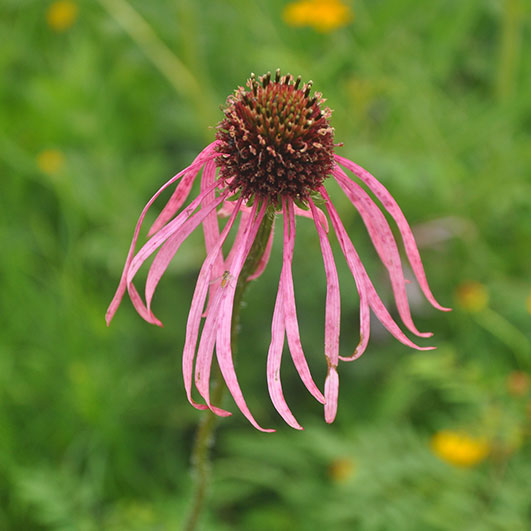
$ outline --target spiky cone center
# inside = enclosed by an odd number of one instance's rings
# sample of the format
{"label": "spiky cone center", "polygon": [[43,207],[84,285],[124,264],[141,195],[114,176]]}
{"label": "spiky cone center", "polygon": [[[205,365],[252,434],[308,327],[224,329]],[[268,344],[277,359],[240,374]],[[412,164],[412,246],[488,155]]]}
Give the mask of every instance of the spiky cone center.
{"label": "spiky cone center", "polygon": [[220,176],[234,193],[239,193],[246,199],[256,197],[278,206],[282,197],[290,197],[295,200],[304,202],[312,192],[316,191],[328,176],[333,164],[334,132],[329,123],[331,112],[329,108],[321,108],[325,100],[320,93],[311,94],[311,82],[300,85],[300,75],[295,81],[290,74],[281,77],[278,70],[273,80],[270,73],[256,79],[253,74],[246,84],[247,88],[241,87],[228,97],[224,110],[225,118],[217,125],[218,155],[216,162],[220,170]]}

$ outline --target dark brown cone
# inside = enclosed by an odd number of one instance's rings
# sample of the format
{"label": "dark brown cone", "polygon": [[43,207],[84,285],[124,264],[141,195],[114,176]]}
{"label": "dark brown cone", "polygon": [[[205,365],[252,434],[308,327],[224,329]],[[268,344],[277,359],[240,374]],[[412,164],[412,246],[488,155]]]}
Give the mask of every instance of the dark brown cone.
{"label": "dark brown cone", "polygon": [[216,162],[220,170],[220,176],[234,192],[240,191],[244,198],[257,197],[277,204],[283,195],[304,201],[312,191],[316,191],[328,175],[333,165],[333,130],[328,123],[332,112],[328,108],[320,109],[324,101],[319,92],[310,97],[311,81],[299,88],[300,76],[295,81],[290,74],[281,77],[278,70],[274,81],[269,73],[257,81],[253,76],[247,82],[248,89],[240,87],[227,100],[224,119],[218,124],[216,137],[220,142]]}

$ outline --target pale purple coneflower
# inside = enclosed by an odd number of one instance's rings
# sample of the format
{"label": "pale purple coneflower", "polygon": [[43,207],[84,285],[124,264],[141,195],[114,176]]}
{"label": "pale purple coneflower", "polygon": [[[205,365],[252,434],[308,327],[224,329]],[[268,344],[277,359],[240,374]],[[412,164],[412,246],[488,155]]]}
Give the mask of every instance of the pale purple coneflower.
{"label": "pale purple coneflower", "polygon": [[[378,254],[388,272],[398,312],[406,328],[417,336],[428,337],[433,334],[419,332],[412,321],[398,246],[386,218],[369,194],[344,171],[349,170],[374,194],[398,226],[411,267],[426,298],[436,309],[447,310],[436,302],[429,288],[413,234],[399,206],[385,187],[368,172],[353,162],[334,153],[333,129],[329,125],[330,109],[321,107],[324,101],[319,93],[311,94],[311,82],[302,85],[290,75],[282,76],[278,71],[273,79],[270,74],[248,80],[246,88],[240,87],[227,100],[224,118],[217,127],[216,140],[205,148],[192,163],[162,186],[146,205],[137,223],[119,286],[105,317],[109,325],[127,289],[136,310],[148,322],[161,326],[151,309],[153,294],[162,276],[179,247],[194,230],[202,224],[206,248],[206,257],[200,270],[189,312],[183,354],[183,376],[188,401],[198,409],[208,409],[221,416],[231,415],[210,401],[210,374],[214,353],[226,384],[239,409],[257,429],[268,432],[255,421],[243,397],[234,368],[231,346],[231,326],[237,285],[259,277],[266,267],[271,251],[275,214],[283,216],[283,262],[272,320],[272,330],[267,362],[267,383],[273,404],[284,420],[293,428],[302,429],[284,400],[280,377],[281,359],[286,338],[295,367],[308,391],[323,405],[326,422],[332,422],[336,416],[339,382],[337,370],[340,361],[351,361],[360,357],[366,349],[370,332],[370,309],[393,336],[407,346],[421,350],[434,348],[417,346],[399,328],[380,299],[323,185],[326,178],[332,176],[360,214]],[[296,215],[313,218],[319,240],[327,279],[324,351],[327,367],[323,393],[312,377],[301,345],[294,293],[292,270]],[[354,280],[360,299],[360,339],[352,355],[339,355],[340,311],[340,292],[336,267],[328,236],[327,216],[317,205],[324,206]],[[161,193],[178,180],[176,189],[149,231],[149,239],[135,255],[135,247],[146,212]],[[144,262],[157,251],[147,275],[144,301],[133,284],[134,277]],[[262,227],[260,257],[253,261],[254,271],[242,273]],[[202,173],[200,193],[181,211],[200,169]],[[225,257],[223,246],[239,215],[239,227],[229,253]],[[200,403],[192,398],[192,382],[204,401]],[[228,220],[220,231],[219,216],[227,216]]]}

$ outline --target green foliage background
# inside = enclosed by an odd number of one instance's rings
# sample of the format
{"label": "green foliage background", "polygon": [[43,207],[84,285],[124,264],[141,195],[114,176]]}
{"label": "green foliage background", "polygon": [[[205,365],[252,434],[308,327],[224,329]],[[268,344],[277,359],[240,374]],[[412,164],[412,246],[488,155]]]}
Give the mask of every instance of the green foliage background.
{"label": "green foliage background", "polygon": [[[526,530],[531,524],[529,423],[531,404],[526,374],[530,370],[529,259],[531,255],[530,127],[531,123],[531,52],[529,15],[522,0],[354,1],[354,22],[329,34],[287,26],[282,20],[283,1],[213,0],[130,1],[155,33],[145,32],[114,0],[80,1],[77,23],[62,33],[46,25],[47,0],[3,0],[0,9],[0,105],[0,240],[3,246],[0,261],[0,530],[179,530],[191,492],[189,457],[199,413],[186,403],[179,362],[188,307],[204,251],[199,233],[182,248],[161,285],[154,305],[166,328],[149,327],[126,301],[108,330],[102,318],[118,281],[137,215],[152,193],[212,139],[225,96],[250,75],[276,69],[301,75],[327,96],[341,152],[372,171],[392,192],[421,237],[421,252],[433,291],[442,303],[455,307],[450,315],[436,312],[413,290],[413,311],[420,330],[433,330],[436,351],[421,354],[395,342],[373,319],[373,335],[367,353],[357,362],[340,365],[340,404],[336,423],[325,425],[320,408],[305,391],[289,363],[282,367],[286,398],[306,431],[299,433],[284,425],[270,403],[265,382],[265,365],[281,250],[278,240],[267,273],[249,290],[242,325],[237,372],[251,409],[263,425],[277,427],[275,435],[257,433],[227,399],[234,416],[219,422],[210,499],[204,529],[283,530]],[[317,381],[323,381],[324,275],[317,237],[310,221],[299,220],[294,272],[303,343]],[[430,452],[431,435],[445,428],[488,439],[491,455],[475,467],[457,469]],[[389,284],[356,212],[332,185],[331,194],[383,299],[392,302]],[[338,252],[343,298],[342,353],[349,353],[357,339],[357,295]],[[469,312],[455,299],[456,287],[472,281],[484,284],[491,302],[481,311]],[[66,163],[51,175],[38,169],[38,154],[47,149],[61,150]],[[153,39],[161,39],[181,63],[162,57]]]}

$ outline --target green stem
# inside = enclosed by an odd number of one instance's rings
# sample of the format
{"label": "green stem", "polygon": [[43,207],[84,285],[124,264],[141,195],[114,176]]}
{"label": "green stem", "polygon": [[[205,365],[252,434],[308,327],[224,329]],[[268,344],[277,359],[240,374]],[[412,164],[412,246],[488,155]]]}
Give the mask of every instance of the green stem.
{"label": "green stem", "polygon": [[[195,489],[192,500],[190,513],[184,527],[185,531],[194,531],[197,527],[206,499],[207,490],[211,473],[211,451],[214,444],[214,434],[218,416],[208,409],[202,415],[192,452],[192,465],[195,482]],[[239,329],[240,312],[245,291],[249,283],[248,278],[256,269],[265,250],[272,228],[274,213],[268,211],[262,222],[241,273],[235,290],[231,330],[231,346],[234,360],[237,349],[237,337]],[[216,365],[212,394],[212,404],[221,405],[226,388],[218,365]]]}
{"label": "green stem", "polygon": [[[202,414],[198,428],[192,453],[191,462],[194,474],[195,486],[195,490],[190,512],[184,527],[185,531],[194,531],[197,527],[204,503],[211,470],[210,453],[214,443],[214,433],[217,420],[217,416],[209,410]],[[218,366],[216,365],[212,395],[212,402],[220,405],[226,388]]]}

